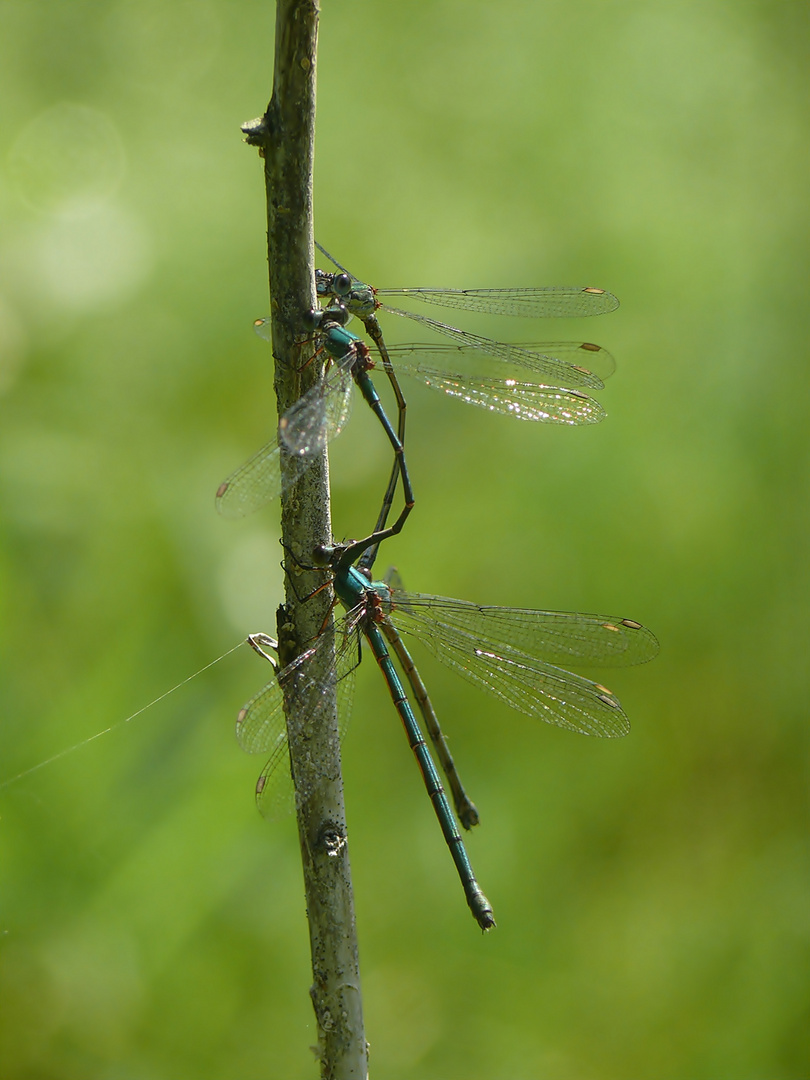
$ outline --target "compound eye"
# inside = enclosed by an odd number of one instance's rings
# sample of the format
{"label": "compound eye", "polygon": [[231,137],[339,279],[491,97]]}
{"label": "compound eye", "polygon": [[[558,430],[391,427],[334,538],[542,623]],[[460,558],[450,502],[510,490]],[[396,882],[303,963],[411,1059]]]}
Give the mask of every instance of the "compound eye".
{"label": "compound eye", "polygon": [[349,313],[343,304],[335,304],[323,310],[321,314],[324,321],[326,320],[337,323],[342,326],[345,326],[350,317]]}
{"label": "compound eye", "polygon": [[319,309],[311,309],[302,315],[302,322],[305,328],[309,330],[317,329],[322,324],[324,313]]}
{"label": "compound eye", "polygon": [[351,290],[351,277],[345,273],[340,273],[335,275],[333,282],[333,291],[339,296],[346,296]]}
{"label": "compound eye", "polygon": [[313,562],[316,567],[328,567],[333,559],[335,550],[333,546],[329,545],[319,545],[314,549],[313,556]]}

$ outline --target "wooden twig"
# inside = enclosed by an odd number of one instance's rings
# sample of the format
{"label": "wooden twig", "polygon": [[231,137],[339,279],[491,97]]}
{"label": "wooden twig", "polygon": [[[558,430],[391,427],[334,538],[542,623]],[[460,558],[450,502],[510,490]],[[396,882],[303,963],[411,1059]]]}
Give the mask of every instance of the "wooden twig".
{"label": "wooden twig", "polygon": [[[367,1051],[364,1033],[355,924],[342,787],[335,700],[319,711],[316,724],[298,699],[289,696],[285,703],[302,857],[313,974],[311,993],[318,1026],[318,1052],[322,1077],[331,1080],[366,1080]],[[273,96],[263,117],[242,126],[249,144],[258,146],[264,159],[267,201],[268,255],[275,385],[280,416],[322,375],[318,362],[303,366],[303,314],[316,304],[314,284],[312,191],[317,43],[319,4],[313,0],[277,0]],[[332,542],[326,453],[282,497],[282,535],[287,573],[286,602],[278,612],[279,660],[283,666],[299,655],[330,619],[332,588],[315,591],[324,581],[322,572],[303,570],[297,563],[311,564],[315,547]],[[327,655],[318,670],[306,669],[314,681],[330,665]]]}

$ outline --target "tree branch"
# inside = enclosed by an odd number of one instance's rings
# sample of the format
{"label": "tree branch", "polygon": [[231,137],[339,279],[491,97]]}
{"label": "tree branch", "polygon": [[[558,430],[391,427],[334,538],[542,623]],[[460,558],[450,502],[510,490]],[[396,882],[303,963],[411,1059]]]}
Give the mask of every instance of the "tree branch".
{"label": "tree branch", "polygon": [[[316,724],[306,704],[307,695],[284,695],[303,867],[313,973],[311,993],[318,1026],[318,1049],[322,1077],[331,1080],[366,1080],[367,1067],[353,901],[342,789],[336,707],[333,691],[325,709],[319,706]],[[316,58],[319,6],[316,0],[277,0],[273,96],[263,117],[242,126],[249,144],[258,146],[264,159],[267,202],[269,276],[276,394],[280,416],[322,375],[318,362],[303,366],[302,315],[315,305],[313,250],[312,175],[314,141]],[[310,564],[317,545],[332,543],[327,460],[326,453],[282,494],[282,534],[287,572],[286,602],[278,612],[279,660],[285,666],[305,649],[329,619],[333,593],[330,587],[310,596],[323,582],[323,574],[296,567],[295,558]],[[326,655],[317,671],[309,661],[305,672],[309,684],[316,686],[331,662]]]}

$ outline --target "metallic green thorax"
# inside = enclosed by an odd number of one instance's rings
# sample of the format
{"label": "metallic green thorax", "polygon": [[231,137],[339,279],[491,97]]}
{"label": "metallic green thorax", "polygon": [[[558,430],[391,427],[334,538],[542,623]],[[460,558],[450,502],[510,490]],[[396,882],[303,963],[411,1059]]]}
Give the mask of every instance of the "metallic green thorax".
{"label": "metallic green thorax", "polygon": [[333,359],[343,360],[351,349],[360,346],[367,352],[367,347],[359,337],[336,322],[330,322],[323,327],[323,344],[325,349]]}
{"label": "metallic green thorax", "polygon": [[391,609],[391,590],[385,582],[379,581],[369,583],[368,579],[354,567],[350,566],[343,572],[339,572],[335,575],[334,584],[335,591],[340,601],[346,609],[350,610],[365,600],[370,591],[380,597],[383,612],[389,613]]}

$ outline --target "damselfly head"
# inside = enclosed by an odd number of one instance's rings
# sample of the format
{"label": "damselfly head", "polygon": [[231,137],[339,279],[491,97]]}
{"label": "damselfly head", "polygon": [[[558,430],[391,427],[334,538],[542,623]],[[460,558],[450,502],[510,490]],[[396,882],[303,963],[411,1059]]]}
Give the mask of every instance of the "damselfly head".
{"label": "damselfly head", "polygon": [[333,290],[332,286],[334,275],[330,272],[325,271],[315,268],[315,283],[318,296],[325,296],[331,294]]}
{"label": "damselfly head", "polygon": [[314,550],[312,556],[313,566],[325,568],[331,566],[340,548],[333,545],[322,544],[317,546]]}
{"label": "damselfly head", "polygon": [[334,294],[340,297],[348,295],[352,287],[352,280],[349,274],[343,272],[333,275],[332,284],[332,290]]}
{"label": "damselfly head", "polygon": [[302,315],[302,322],[305,329],[310,330],[326,330],[330,324],[344,327],[351,317],[344,305],[338,303],[323,309],[311,309]]}
{"label": "damselfly head", "polygon": [[328,296],[345,297],[352,291],[352,278],[347,272],[332,273],[315,269],[316,290],[319,296]]}
{"label": "damselfly head", "polygon": [[305,329],[310,330],[321,328],[326,318],[326,311],[316,308],[305,311],[302,317],[302,323]]}
{"label": "damselfly head", "polygon": [[330,322],[337,323],[344,327],[351,317],[346,307],[341,303],[336,303],[322,310],[321,314],[322,318],[322,323]]}

